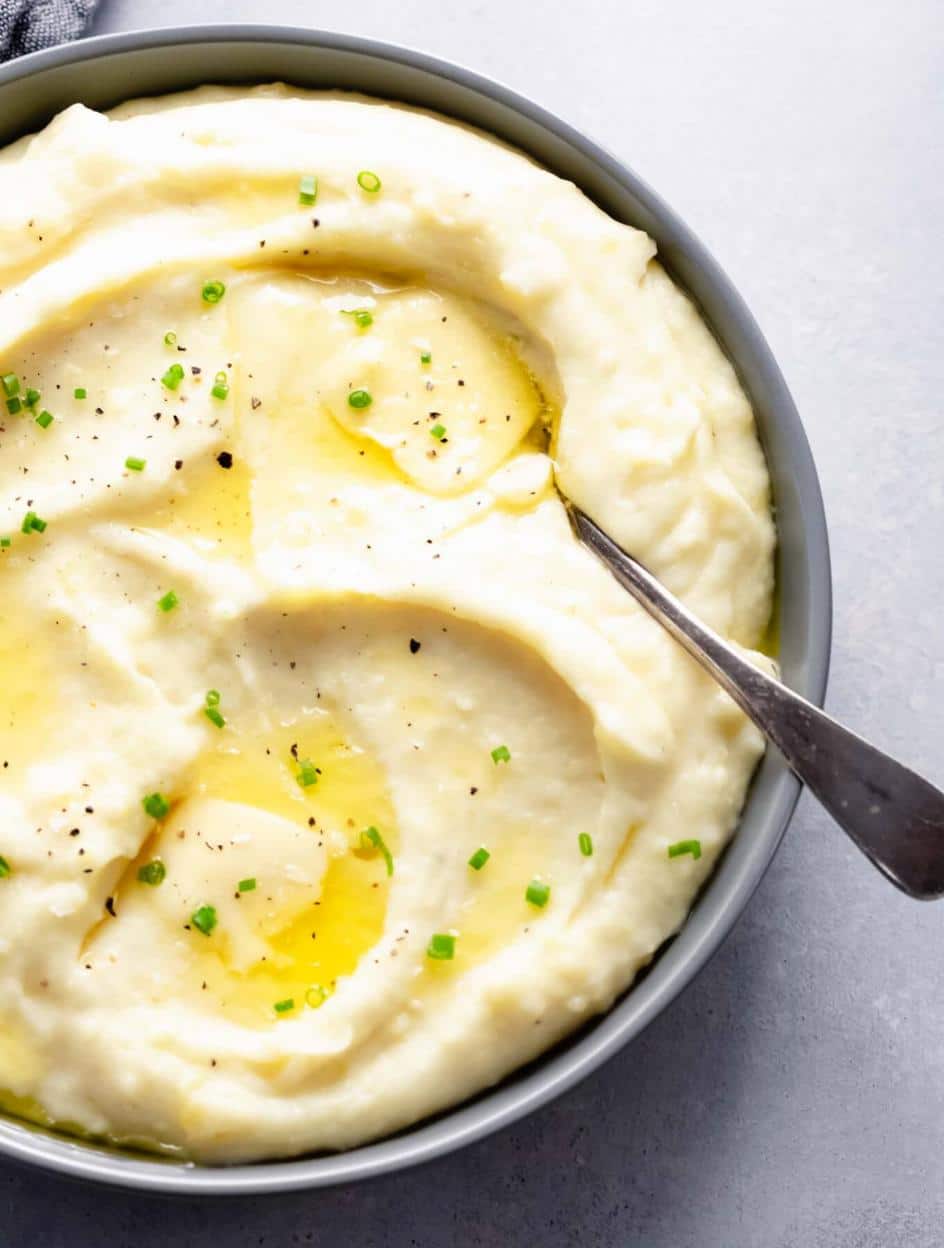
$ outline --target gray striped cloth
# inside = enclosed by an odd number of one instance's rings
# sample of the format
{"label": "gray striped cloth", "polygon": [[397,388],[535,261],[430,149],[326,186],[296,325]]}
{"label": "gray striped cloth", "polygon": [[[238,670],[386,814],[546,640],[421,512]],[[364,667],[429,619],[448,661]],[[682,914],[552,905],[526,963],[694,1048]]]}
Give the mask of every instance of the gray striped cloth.
{"label": "gray striped cloth", "polygon": [[0,62],[20,55],[74,39],[83,33],[99,0],[0,0]]}

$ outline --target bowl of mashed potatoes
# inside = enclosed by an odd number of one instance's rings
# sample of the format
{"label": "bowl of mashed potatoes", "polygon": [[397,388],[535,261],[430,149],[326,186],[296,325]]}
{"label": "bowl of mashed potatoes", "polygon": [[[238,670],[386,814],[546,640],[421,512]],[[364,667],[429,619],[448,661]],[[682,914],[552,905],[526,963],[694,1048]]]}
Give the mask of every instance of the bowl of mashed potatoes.
{"label": "bowl of mashed potatoes", "polygon": [[4,686],[0,744],[0,1150],[73,1174],[161,1190],[260,1192],[349,1180],[427,1159],[513,1120],[580,1079],[638,1032],[691,979],[731,927],[772,857],[797,797],[797,785],[738,710],[574,540],[560,494],[570,496],[720,632],[814,700],[825,688],[830,610],[826,533],[814,467],[784,382],[747,310],[695,238],[635,176],[567,126],[501,87],[416,53],[314,32],[228,27],[110,37],[33,56],[0,70],[0,173],[17,190],[0,201],[0,657]]}

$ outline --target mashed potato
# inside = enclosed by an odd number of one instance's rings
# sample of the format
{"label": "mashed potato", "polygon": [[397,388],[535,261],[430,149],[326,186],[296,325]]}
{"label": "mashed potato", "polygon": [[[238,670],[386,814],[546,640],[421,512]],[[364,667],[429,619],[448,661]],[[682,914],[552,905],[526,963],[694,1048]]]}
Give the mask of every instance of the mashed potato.
{"label": "mashed potato", "polygon": [[100,1136],[146,1142],[213,1163],[349,1147],[407,1125],[491,1084],[611,1003],[680,923],[733,829],[763,743],[741,714],[574,539],[552,480],[552,452],[562,487],[728,639],[757,647],[770,614],[774,539],[766,471],[750,408],[732,370],[693,308],[658,266],[650,238],[607,217],[574,188],[491,139],[438,117],[376,101],[271,88],[205,91],[127,106],[108,118],[77,106],[3,155],[0,212],[0,535],[2,706],[0,733],[0,1077],[9,1110]]}

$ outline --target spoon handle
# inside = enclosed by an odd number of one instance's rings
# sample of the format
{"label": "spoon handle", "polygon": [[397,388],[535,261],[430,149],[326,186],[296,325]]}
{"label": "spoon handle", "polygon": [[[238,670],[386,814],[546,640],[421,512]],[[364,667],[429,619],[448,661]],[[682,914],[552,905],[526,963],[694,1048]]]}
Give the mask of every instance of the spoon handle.
{"label": "spoon handle", "polygon": [[720,684],[780,752],[793,772],[813,793],[855,843],[894,884],[914,898],[926,900],[944,895],[944,794],[921,777],[869,744],[769,675],[761,671],[691,613],[658,580],[611,539],[581,511],[571,505],[571,519],[579,538],[601,558],[617,580]]}

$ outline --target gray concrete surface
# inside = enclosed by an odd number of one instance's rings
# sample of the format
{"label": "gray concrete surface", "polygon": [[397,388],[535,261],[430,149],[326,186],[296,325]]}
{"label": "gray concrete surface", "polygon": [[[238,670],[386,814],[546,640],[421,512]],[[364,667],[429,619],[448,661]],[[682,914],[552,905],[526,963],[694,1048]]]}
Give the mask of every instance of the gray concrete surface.
{"label": "gray concrete surface", "polygon": [[[937,0],[602,0],[449,4],[448,0],[102,0],[96,33],[179,22],[255,18],[354,31],[423,47],[505,80],[600,138],[657,187],[708,243],[743,292],[770,338],[806,421],[825,490],[835,560],[836,642],[829,705],[848,721],[944,783],[944,557],[944,299],[944,14]],[[0,1243],[47,1248],[206,1248],[303,1245],[379,1248],[561,1248],[568,1244],[668,1248],[937,1248],[944,1243],[944,908],[909,903],[879,879],[810,800],[804,799],[783,850],[736,931],[702,977],[632,1048],[563,1100],[510,1130],[427,1168],[359,1187],[264,1200],[194,1203],[94,1190],[8,1165],[0,1166]]]}

